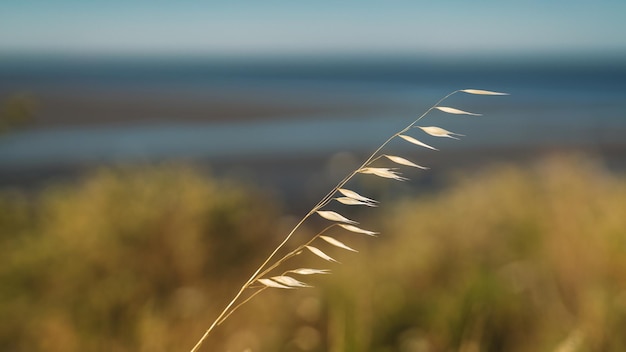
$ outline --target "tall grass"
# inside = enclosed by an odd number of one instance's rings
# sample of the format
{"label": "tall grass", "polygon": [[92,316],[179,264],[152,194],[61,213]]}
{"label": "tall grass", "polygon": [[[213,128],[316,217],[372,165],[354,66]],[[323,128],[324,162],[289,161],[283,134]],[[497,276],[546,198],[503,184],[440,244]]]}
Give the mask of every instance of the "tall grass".
{"label": "tall grass", "polygon": [[[74,351],[171,350],[191,339],[181,327],[198,318],[195,312],[204,310],[215,298],[228,293],[229,277],[245,276],[246,260],[257,261],[261,259],[256,253],[275,228],[278,211],[267,196],[238,184],[214,181],[187,166],[165,164],[159,167],[124,167],[100,170],[83,182],[73,185],[50,185],[36,196],[6,189],[0,194],[0,351]],[[167,340],[155,338],[154,330],[169,330]]]}
{"label": "tall grass", "polygon": [[340,330],[357,332],[361,339],[343,341],[333,337],[327,344],[340,344],[336,350],[399,351],[406,350],[449,351],[622,351],[626,346],[626,280],[626,183],[623,175],[617,177],[609,173],[595,160],[578,156],[557,155],[522,165],[495,165],[475,173],[458,175],[450,188],[435,195],[395,203],[383,222],[385,232],[398,234],[372,246],[367,258],[359,258],[328,279],[331,292],[343,286],[344,279],[362,285],[359,290],[342,290],[343,298],[330,298],[331,304],[347,313],[332,324],[345,326]]}
{"label": "tall grass", "polygon": [[[600,161],[587,157],[556,156],[529,163],[518,162],[453,173],[439,190],[421,189],[388,202],[376,179],[362,179],[358,189],[385,202],[380,208],[353,208],[349,216],[383,233],[378,238],[356,237],[338,227],[332,234],[360,252],[354,255],[332,246],[321,248],[343,265],[328,263],[333,275],[311,276],[308,281],[316,289],[268,290],[212,332],[204,349],[214,351],[272,351],[333,352],[356,351],[624,351],[626,345],[626,234],[626,176],[603,167]],[[182,164],[100,169],[79,182],[47,186],[35,194],[0,188],[0,350],[17,352],[118,351],[179,351],[204,332],[207,315],[217,316],[234,288],[265,259],[259,252],[291,223],[270,196],[240,184],[221,181]],[[292,258],[294,267],[316,267],[321,259],[310,254]],[[314,235],[318,222],[303,225],[296,238]]]}
{"label": "tall grass", "polygon": [[[420,116],[405,127],[391,136],[384,142],[358,167],[351,172],[324,196],[288,233],[282,241],[253,273],[213,322],[191,350],[193,352],[197,351],[202,345],[214,328],[225,321],[233,312],[259,294],[267,289],[292,289],[308,287],[309,285],[293,277],[297,275],[305,275],[326,274],[329,270],[310,268],[294,268],[288,269],[277,275],[272,274],[287,261],[308,251],[326,261],[338,262],[319,248],[317,243],[323,242],[342,249],[355,252],[352,248],[333,237],[325,235],[329,230],[339,227],[354,233],[375,236],[376,232],[358,227],[357,222],[331,210],[323,210],[332,200],[348,206],[353,205],[375,207],[378,202],[349,189],[344,188],[356,175],[368,174],[399,181],[408,180],[399,172],[397,167],[378,166],[383,159],[398,166],[428,169],[400,156],[381,153],[391,141],[399,138],[415,145],[436,151],[436,148],[417,139],[410,134],[413,130],[418,129],[429,136],[458,139],[461,135],[436,126],[418,126],[417,124],[433,110],[438,110],[450,114],[479,116],[480,114],[469,112],[455,108],[441,105],[446,99],[457,93],[463,93],[479,95],[507,95],[503,93],[473,89],[465,89],[452,92],[442,98]],[[278,254],[292,238],[296,232],[313,215],[318,215],[333,223],[325,228],[282,256]]]}

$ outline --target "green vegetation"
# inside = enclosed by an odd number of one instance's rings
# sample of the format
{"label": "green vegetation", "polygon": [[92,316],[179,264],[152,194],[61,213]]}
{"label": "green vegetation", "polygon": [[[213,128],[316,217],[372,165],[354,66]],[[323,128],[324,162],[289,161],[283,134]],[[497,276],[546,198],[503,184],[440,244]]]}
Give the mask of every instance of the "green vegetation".
{"label": "green vegetation", "polygon": [[32,96],[23,93],[19,94],[15,93],[10,96],[3,101],[0,101],[0,136],[7,131],[27,123],[32,119],[37,107],[36,101]]}
{"label": "green vegetation", "polygon": [[[360,209],[355,218],[367,219],[367,227],[383,232],[378,239],[347,233],[336,236],[361,252],[357,255],[341,253],[342,264],[321,264],[334,274],[316,276],[311,282],[317,288],[267,291],[219,327],[203,349],[209,351],[620,351],[626,349],[626,177],[609,172],[585,158],[549,158],[528,166],[494,166],[475,173],[458,175],[441,191],[407,199],[385,200],[378,210]],[[187,351],[234,292],[280,240],[289,225],[270,196],[248,187],[214,179],[184,165],[103,169],[75,184],[52,185],[33,195],[7,189],[0,192],[0,351]],[[319,258],[308,254],[297,263],[320,268]],[[332,247],[323,249],[334,256]]]}
{"label": "green vegetation", "polygon": [[363,287],[344,291],[349,297],[346,302],[368,302],[351,308],[354,315],[365,314],[363,318],[352,316],[353,328],[371,338],[366,343],[347,350],[402,351],[621,351],[626,349],[626,270],[626,180],[613,176],[590,162],[577,158],[544,160],[529,168],[506,166],[493,167],[476,174],[461,176],[454,186],[438,194],[398,204],[387,216],[385,235],[389,240],[373,247],[373,252],[359,259],[359,264],[346,266],[346,278],[353,276]]}
{"label": "green vegetation", "polygon": [[192,337],[177,340],[189,330],[188,319],[192,317],[195,324],[207,311],[207,306],[230,292],[231,279],[243,277],[246,263],[259,261],[258,251],[271,233],[277,213],[259,194],[239,186],[208,180],[187,168],[166,165],[159,168],[102,170],[81,184],[51,187],[31,199],[16,192],[4,192],[0,198],[0,245],[4,252],[0,262],[0,351],[70,351],[77,350],[102,351],[175,350]]}

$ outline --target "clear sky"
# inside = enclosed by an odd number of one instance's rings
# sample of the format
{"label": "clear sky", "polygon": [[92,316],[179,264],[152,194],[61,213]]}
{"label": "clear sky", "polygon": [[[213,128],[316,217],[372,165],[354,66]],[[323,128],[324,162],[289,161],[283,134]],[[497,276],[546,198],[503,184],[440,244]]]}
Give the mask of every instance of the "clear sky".
{"label": "clear sky", "polygon": [[317,55],[351,53],[418,54],[525,54],[571,52],[594,53],[626,53],[626,0],[568,1],[554,0],[397,1],[351,0],[280,1],[266,0],[231,1],[91,0],[1,0],[0,5],[0,55],[24,52],[39,53],[97,55],[207,54],[211,55],[286,54]]}

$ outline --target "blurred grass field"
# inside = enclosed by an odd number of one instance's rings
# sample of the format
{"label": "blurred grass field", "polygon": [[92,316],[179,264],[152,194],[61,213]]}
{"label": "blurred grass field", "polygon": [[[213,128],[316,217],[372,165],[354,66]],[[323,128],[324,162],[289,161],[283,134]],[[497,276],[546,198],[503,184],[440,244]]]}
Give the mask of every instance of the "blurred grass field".
{"label": "blurred grass field", "polygon": [[[293,291],[276,290],[262,294],[219,327],[203,349],[207,351],[409,351],[626,351],[626,206],[626,177],[609,171],[595,160],[578,156],[555,156],[524,164],[497,165],[470,172],[454,173],[444,189],[387,201],[377,210],[365,209],[351,216],[383,234],[376,239],[345,233],[337,237],[361,252],[357,254],[326,249],[344,264],[322,263],[314,256],[304,258],[308,267],[333,269],[333,275],[311,278],[316,288]],[[269,194],[247,185],[216,179],[181,163],[155,166],[103,168],[72,184],[52,184],[34,193],[5,189],[0,194],[0,351],[159,351],[188,350],[259,263],[283,237],[289,224],[288,212]]]}

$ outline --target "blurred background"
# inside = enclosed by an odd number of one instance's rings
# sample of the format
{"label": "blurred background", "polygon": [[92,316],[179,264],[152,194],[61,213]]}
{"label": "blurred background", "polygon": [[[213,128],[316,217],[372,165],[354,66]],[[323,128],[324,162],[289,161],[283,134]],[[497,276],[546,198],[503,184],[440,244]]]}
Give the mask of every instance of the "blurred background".
{"label": "blurred background", "polygon": [[[362,176],[352,181],[350,187],[384,202],[376,211],[333,207],[384,235],[375,240],[339,233],[335,236],[362,252],[356,255],[326,249],[345,264],[338,266],[303,257],[304,265],[334,269],[335,275],[312,279],[317,289],[263,294],[220,327],[204,349],[210,351],[622,351],[626,344],[626,220],[626,43],[623,1],[429,2],[416,1],[218,2],[11,0],[0,3],[0,345],[2,351],[163,351],[189,349],[263,258],[320,198],[380,144],[455,89],[474,88],[511,93],[501,97],[454,95],[444,105],[483,114],[479,117],[432,113],[423,122],[466,135],[459,141],[414,135],[442,150],[436,153],[405,143],[391,143],[389,152],[432,168],[426,171],[403,170],[411,182],[393,183]],[[304,237],[325,224],[311,221],[302,231]]]}

